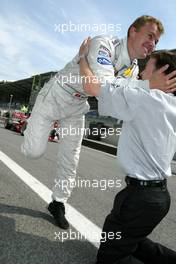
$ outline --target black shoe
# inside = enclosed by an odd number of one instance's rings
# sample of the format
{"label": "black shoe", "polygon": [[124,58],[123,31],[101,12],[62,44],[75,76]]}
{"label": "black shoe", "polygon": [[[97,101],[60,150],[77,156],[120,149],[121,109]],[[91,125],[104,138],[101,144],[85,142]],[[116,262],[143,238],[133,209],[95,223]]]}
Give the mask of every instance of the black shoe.
{"label": "black shoe", "polygon": [[65,217],[65,207],[63,203],[59,202],[58,202],[54,200],[54,201],[49,204],[48,209],[49,211],[53,216],[58,226],[63,229],[67,229],[69,228],[69,224],[66,218]]}

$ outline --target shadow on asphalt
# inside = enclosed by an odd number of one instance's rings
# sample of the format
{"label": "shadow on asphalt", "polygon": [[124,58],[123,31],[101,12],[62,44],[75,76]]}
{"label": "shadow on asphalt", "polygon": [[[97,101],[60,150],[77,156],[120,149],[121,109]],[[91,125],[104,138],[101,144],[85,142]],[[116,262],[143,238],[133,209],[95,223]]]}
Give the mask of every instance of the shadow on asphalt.
{"label": "shadow on asphalt", "polygon": [[48,214],[43,212],[30,209],[22,207],[6,205],[7,204],[1,204],[0,202],[0,213],[7,213],[12,214],[25,215],[30,216],[34,218],[41,218],[55,225],[54,219],[51,217],[49,213]]}
{"label": "shadow on asphalt", "polygon": [[[96,248],[87,241],[69,240],[62,242],[58,240],[52,241],[47,239],[47,238],[25,233],[21,232],[15,230],[15,223],[14,219],[0,215],[0,263],[3,264],[94,264],[96,257]],[[51,217],[47,214],[29,209],[5,205],[0,203],[0,213],[18,214],[27,215],[38,218],[42,218],[48,221],[53,223]]]}

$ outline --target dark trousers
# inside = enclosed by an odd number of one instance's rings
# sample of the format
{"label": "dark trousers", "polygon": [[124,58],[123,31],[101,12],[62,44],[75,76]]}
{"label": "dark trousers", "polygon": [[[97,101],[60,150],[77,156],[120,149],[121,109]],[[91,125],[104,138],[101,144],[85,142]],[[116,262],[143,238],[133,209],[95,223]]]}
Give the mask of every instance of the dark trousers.
{"label": "dark trousers", "polygon": [[176,264],[176,252],[165,247],[146,238],[165,216],[169,210],[170,204],[170,196],[167,187],[140,187],[128,186],[118,193],[115,198],[113,208],[110,214],[106,218],[103,229],[100,247],[98,251],[96,264],[138,264],[142,263],[149,264],[167,264],[165,263]]}

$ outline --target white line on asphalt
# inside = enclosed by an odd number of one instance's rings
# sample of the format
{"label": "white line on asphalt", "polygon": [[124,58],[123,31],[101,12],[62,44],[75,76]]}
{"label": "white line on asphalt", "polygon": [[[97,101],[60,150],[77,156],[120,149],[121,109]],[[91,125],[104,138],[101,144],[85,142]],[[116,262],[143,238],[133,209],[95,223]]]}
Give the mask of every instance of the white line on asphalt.
{"label": "white line on asphalt", "polygon": [[[66,206],[67,218],[70,224],[84,237],[91,243],[96,247],[98,248],[101,235],[101,229],[87,218],[79,212],[73,207],[67,203]],[[0,160],[14,173],[28,186],[36,193],[48,204],[51,200],[51,194],[52,194],[51,190],[39,181],[20,166],[10,158],[4,153],[0,150]]]}

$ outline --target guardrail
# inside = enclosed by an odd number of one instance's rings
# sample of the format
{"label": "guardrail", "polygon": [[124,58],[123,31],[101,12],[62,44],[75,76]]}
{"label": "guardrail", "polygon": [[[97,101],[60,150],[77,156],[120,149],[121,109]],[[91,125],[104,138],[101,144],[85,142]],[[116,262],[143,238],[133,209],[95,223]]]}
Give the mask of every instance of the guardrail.
{"label": "guardrail", "polygon": [[82,142],[83,145],[88,147],[91,148],[92,148],[105,152],[116,156],[117,152],[117,147],[106,143],[102,143],[101,141],[97,141],[89,139],[84,138]]}
{"label": "guardrail", "polygon": [[[116,156],[117,152],[117,147],[109,144],[103,143],[101,141],[97,141],[89,139],[84,138],[82,142],[83,145],[88,147],[92,148],[108,153]],[[174,160],[176,161],[176,152],[173,159]]]}

